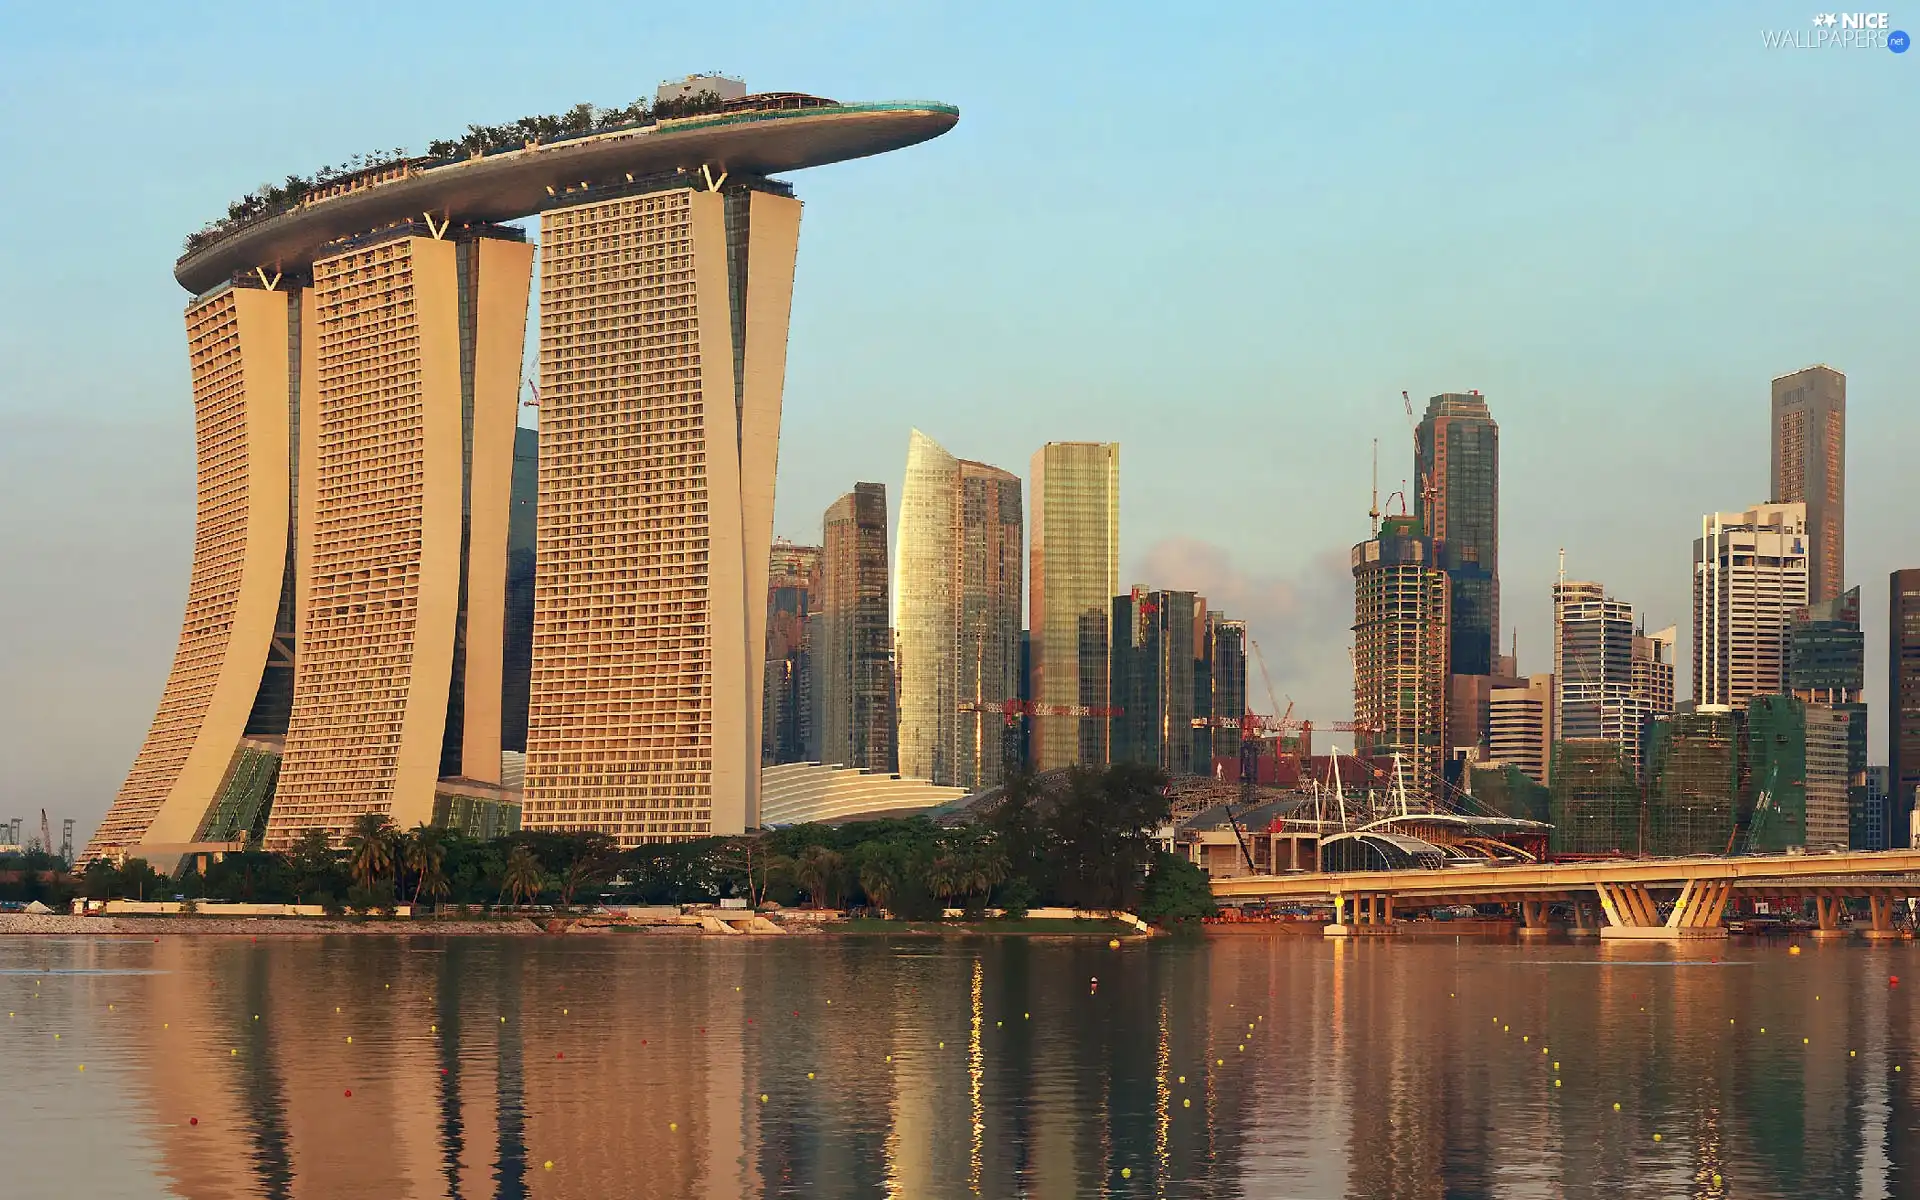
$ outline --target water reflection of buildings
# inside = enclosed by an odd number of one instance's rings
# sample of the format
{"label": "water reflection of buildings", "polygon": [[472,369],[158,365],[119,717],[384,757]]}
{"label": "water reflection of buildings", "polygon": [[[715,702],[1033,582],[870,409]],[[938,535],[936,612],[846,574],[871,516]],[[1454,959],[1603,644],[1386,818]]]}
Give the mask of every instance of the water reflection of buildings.
{"label": "water reflection of buildings", "polygon": [[174,1191],[190,1197],[586,1197],[1256,1195],[1433,1198],[1503,1194],[1587,1197],[1914,1196],[1920,1157],[1906,988],[1889,987],[1899,951],[1819,948],[1806,956],[1640,963],[1644,949],[1390,944],[1249,936],[1109,948],[1091,940],[898,941],[803,937],[753,944],[589,939],[229,941],[166,938],[150,950],[161,973],[123,981],[125,1060],[138,1066],[148,1138]]}

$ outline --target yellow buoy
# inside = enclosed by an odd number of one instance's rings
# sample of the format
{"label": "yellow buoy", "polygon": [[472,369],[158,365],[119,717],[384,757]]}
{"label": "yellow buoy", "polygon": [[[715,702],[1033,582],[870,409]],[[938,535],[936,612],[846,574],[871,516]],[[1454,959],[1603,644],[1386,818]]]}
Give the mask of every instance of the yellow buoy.
{"label": "yellow buoy", "polygon": [[1560,1064],[1557,1060],[1552,1063],[1552,1068],[1557,1072],[1560,1068]]}
{"label": "yellow buoy", "polygon": [[1191,1104],[1190,1098],[1185,1098],[1187,1099],[1183,1099],[1183,1107],[1190,1108]]}
{"label": "yellow buoy", "polygon": [[1224,1059],[1216,1059],[1216,1066],[1224,1066]]}
{"label": "yellow buoy", "polygon": [[237,1049],[230,1049],[230,1056],[237,1056]]}
{"label": "yellow buoy", "polygon": [[1614,1102],[1612,1106],[1614,1111],[1621,1111],[1621,1106],[1619,1102]]}
{"label": "yellow buoy", "polygon": [[677,1122],[670,1122],[669,1127],[670,1131],[677,1132]]}
{"label": "yellow buoy", "polygon": [[82,1072],[86,1069],[84,1064],[79,1064],[77,1068],[78,1071]]}
{"label": "yellow buoy", "polygon": [[889,1063],[892,1061],[892,1056],[890,1055],[885,1056],[885,1061]]}
{"label": "yellow buoy", "polygon": [[1183,1085],[1186,1083],[1186,1078],[1183,1074],[1178,1077],[1178,1082]]}
{"label": "yellow buoy", "polygon": [[762,1093],[759,1098],[761,1103],[767,1103],[769,1098],[767,1094]]}
{"label": "yellow buoy", "polygon": [[1789,951],[1790,955],[1799,955],[1801,952],[1801,947],[1795,945],[1790,947]]}
{"label": "yellow buoy", "polygon": [[1109,948],[1118,948],[1120,944],[1117,938],[1109,940]]}
{"label": "yellow buoy", "polygon": [[1722,1178],[1720,1174],[1716,1173],[1712,1177],[1712,1183],[1715,1188],[1719,1188],[1722,1184]]}
{"label": "yellow buoy", "polygon": [[1658,1142],[1662,1140],[1662,1135],[1658,1133],[1654,1133],[1652,1136],[1652,1140]]}
{"label": "yellow buoy", "polygon": [[1129,1167],[1123,1167],[1120,1173],[1123,1179],[1130,1179],[1131,1172]]}
{"label": "yellow buoy", "polygon": [[1803,1037],[1803,1044],[1810,1044],[1810,1039],[1806,1037]]}
{"label": "yellow buoy", "polygon": [[1849,1057],[1857,1057],[1857,1050],[1849,1050]]}
{"label": "yellow buoy", "polygon": [[1554,1081],[1554,1086],[1557,1088],[1562,1086],[1562,1081],[1557,1078]]}
{"label": "yellow buoy", "polygon": [[550,1160],[548,1160],[543,1163],[543,1168],[548,1171],[552,1170],[555,1164]]}
{"label": "yellow buoy", "polygon": [[351,1035],[348,1035],[345,1040],[349,1044],[351,1044],[353,1039]]}
{"label": "yellow buoy", "polygon": [[944,1049],[944,1041],[940,1041],[937,1048]]}
{"label": "yellow buoy", "polygon": [[811,1080],[815,1079],[815,1073],[811,1071],[807,1072],[807,1078]]}

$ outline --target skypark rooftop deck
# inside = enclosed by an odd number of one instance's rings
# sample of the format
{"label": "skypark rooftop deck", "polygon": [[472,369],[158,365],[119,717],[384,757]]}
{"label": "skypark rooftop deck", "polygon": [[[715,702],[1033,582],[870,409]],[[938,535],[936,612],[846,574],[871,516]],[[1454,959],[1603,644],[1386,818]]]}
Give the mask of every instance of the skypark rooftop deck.
{"label": "skypark rooftop deck", "polygon": [[879,154],[938,137],[958,123],[958,109],[938,102],[912,101],[739,108],[629,128],[596,132],[467,159],[399,169],[349,190],[331,189],[278,214],[247,223],[183,256],[175,265],[176,280],[192,294],[206,292],[239,273],[259,269],[269,274],[306,268],[323,248],[340,238],[410,219],[494,223],[522,218],[560,203],[589,203],[597,186],[611,191],[637,177],[686,172],[701,188],[716,187],[727,172],[763,176]]}

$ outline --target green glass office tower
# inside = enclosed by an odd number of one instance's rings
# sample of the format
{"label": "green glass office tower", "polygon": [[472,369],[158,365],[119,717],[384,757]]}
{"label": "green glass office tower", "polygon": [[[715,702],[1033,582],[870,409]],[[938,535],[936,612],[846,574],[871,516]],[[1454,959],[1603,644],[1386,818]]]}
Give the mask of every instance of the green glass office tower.
{"label": "green glass office tower", "polygon": [[1879,849],[1881,838],[1871,812],[1867,785],[1868,719],[1866,706],[1862,701],[1865,673],[1865,645],[1860,623],[1859,589],[1855,587],[1830,600],[1813,603],[1797,613],[1789,628],[1786,688],[1796,698],[1808,704],[1824,706],[1839,714],[1847,729],[1846,776],[1847,780],[1849,844],[1853,849]]}
{"label": "green glass office tower", "polygon": [[1499,625],[1498,528],[1499,506],[1499,430],[1482,395],[1473,393],[1434,395],[1416,433],[1415,511],[1433,542],[1437,565],[1448,574],[1450,595],[1449,673],[1456,675],[1493,675]]}
{"label": "green glass office tower", "polygon": [[[1111,719],[1110,760],[1156,766],[1169,775],[1195,774],[1193,723],[1204,627],[1205,602],[1189,591],[1150,591],[1136,586],[1130,594],[1113,599],[1110,696],[1119,713]],[[1210,772],[1210,764],[1200,764],[1198,773]]]}

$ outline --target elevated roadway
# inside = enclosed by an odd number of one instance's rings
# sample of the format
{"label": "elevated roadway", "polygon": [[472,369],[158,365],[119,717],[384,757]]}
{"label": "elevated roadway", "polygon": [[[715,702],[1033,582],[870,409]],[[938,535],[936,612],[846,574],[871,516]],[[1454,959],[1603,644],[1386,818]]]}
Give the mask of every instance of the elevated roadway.
{"label": "elevated roadway", "polygon": [[1395,911],[1457,904],[1508,903],[1519,905],[1527,927],[1543,927],[1548,903],[1594,904],[1607,920],[1602,936],[1672,938],[1723,936],[1725,907],[1736,893],[1755,899],[1815,899],[1822,929],[1836,932],[1846,899],[1867,899],[1872,907],[1874,929],[1890,935],[1893,899],[1920,895],[1920,849],[1835,854],[1649,859],[1477,866],[1424,870],[1253,875],[1214,879],[1211,887],[1220,904],[1301,903],[1334,905],[1336,920],[1329,932],[1391,927]]}

